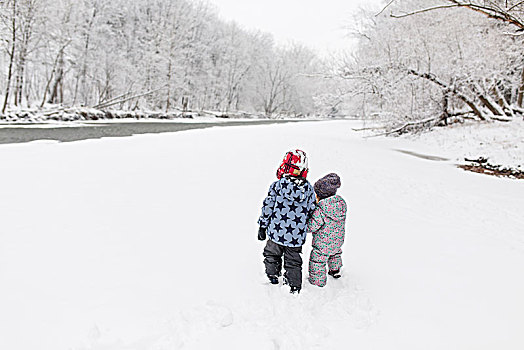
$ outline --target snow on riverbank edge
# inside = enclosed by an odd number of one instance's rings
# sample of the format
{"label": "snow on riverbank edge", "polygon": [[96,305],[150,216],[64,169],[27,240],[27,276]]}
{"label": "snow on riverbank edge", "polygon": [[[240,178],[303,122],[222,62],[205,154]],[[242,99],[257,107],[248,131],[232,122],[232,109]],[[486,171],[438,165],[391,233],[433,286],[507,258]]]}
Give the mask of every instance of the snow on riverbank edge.
{"label": "snow on riverbank edge", "polygon": [[86,122],[90,123],[94,121],[108,122],[109,121],[123,121],[127,122],[140,121],[186,121],[197,120],[194,122],[207,121],[212,121],[216,122],[233,120],[238,121],[276,120],[297,119],[326,119],[326,115],[302,115],[274,114],[270,117],[262,113],[252,113],[241,111],[231,111],[227,112],[217,111],[191,111],[173,110],[168,112],[144,110],[128,111],[124,110],[100,109],[85,107],[74,107],[66,108],[59,106],[48,106],[44,108],[14,108],[8,109],[4,114],[0,113],[0,125],[21,124],[63,123],[74,122]]}
{"label": "snow on riverbank edge", "polygon": [[473,159],[486,158],[489,163],[518,170],[524,172],[524,120],[516,120],[506,123],[472,122],[451,125],[447,127],[435,128],[428,132],[417,134],[406,134],[399,138],[407,142],[406,146],[418,150],[424,149],[429,154],[438,156],[459,164],[464,164],[466,159]]}

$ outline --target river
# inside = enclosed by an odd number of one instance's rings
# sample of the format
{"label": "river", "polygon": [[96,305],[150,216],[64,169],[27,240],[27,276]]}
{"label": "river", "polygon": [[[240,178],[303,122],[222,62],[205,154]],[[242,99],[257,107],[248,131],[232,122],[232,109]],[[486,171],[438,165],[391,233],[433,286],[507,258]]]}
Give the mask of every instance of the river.
{"label": "river", "polygon": [[131,136],[137,134],[156,133],[175,132],[194,129],[200,129],[214,127],[236,126],[247,125],[261,125],[305,121],[303,120],[257,120],[253,121],[237,121],[203,122],[137,122],[83,123],[76,126],[65,126],[62,124],[52,125],[54,124],[8,124],[0,125],[0,144],[21,143],[39,140],[55,140],[61,142],[67,142],[106,137],[122,137]]}

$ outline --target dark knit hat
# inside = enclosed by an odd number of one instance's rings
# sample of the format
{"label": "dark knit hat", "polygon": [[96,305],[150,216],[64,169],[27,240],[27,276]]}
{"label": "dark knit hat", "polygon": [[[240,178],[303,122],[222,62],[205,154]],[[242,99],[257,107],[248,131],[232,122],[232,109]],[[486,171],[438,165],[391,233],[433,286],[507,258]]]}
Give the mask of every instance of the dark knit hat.
{"label": "dark knit hat", "polygon": [[341,185],[340,177],[336,173],[331,173],[321,178],[314,183],[314,189],[319,199],[323,199],[335,195],[337,190]]}

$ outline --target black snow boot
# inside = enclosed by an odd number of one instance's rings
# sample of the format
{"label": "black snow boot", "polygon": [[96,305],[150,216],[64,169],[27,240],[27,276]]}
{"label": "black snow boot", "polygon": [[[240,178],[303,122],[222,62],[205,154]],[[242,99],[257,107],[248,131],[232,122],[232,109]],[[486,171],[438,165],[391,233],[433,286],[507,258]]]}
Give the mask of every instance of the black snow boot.
{"label": "black snow boot", "polygon": [[292,294],[296,294],[300,293],[301,287],[299,286],[292,286],[289,281],[286,275],[286,273],[284,273],[283,282],[284,285],[290,285],[290,292]]}
{"label": "black snow boot", "polygon": [[299,294],[301,289],[300,287],[295,286],[291,286],[290,291],[291,294]]}
{"label": "black snow boot", "polygon": [[271,284],[275,284],[273,285],[279,284],[278,277],[279,276],[273,275],[267,275]]}
{"label": "black snow boot", "polygon": [[283,285],[289,285],[289,282],[287,278],[286,273],[284,273],[283,280]]}
{"label": "black snow boot", "polygon": [[340,270],[332,270],[334,271],[329,271],[328,274],[334,278],[337,279],[341,277],[340,272]]}

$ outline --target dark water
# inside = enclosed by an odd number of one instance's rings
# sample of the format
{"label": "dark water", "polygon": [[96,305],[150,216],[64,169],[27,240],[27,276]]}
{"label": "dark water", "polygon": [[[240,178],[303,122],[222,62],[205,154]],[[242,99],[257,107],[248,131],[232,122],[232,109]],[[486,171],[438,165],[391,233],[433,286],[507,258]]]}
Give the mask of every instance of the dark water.
{"label": "dark water", "polygon": [[7,128],[0,128],[0,144],[19,143],[28,142],[38,140],[56,140],[62,142],[67,142],[90,139],[96,139],[104,137],[122,137],[131,136],[137,134],[174,132],[195,129],[200,129],[212,127],[241,126],[239,125],[260,125],[284,123],[305,121],[303,120],[291,121],[276,120],[244,121],[229,121],[217,123],[191,123],[169,122],[127,122],[102,124],[96,123],[75,127],[55,127],[42,128],[26,126],[22,128],[11,127]]}
{"label": "dark water", "polygon": [[449,159],[436,156],[428,155],[417,153],[412,151],[404,150],[397,149],[396,151],[413,156],[423,159],[435,161],[449,161]]}

